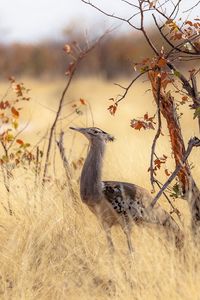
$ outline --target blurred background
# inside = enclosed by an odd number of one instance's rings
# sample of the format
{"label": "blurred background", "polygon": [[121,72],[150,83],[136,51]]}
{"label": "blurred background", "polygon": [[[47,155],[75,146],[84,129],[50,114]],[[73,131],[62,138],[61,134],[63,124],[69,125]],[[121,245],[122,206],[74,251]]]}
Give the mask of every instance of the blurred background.
{"label": "blurred background", "polygon": [[[89,75],[94,74],[105,77],[109,79],[116,77],[129,76],[133,71],[133,63],[146,57],[150,51],[146,43],[140,34],[131,30],[127,25],[123,25],[121,21],[117,21],[104,15],[78,0],[60,0],[59,2],[55,0],[41,0],[37,2],[29,0],[0,0],[0,79],[3,79],[11,75],[15,76],[44,77],[49,78],[63,76],[67,66],[66,56],[62,50],[64,44],[74,40],[79,41],[80,44],[87,40],[91,40],[100,35],[108,29],[112,31],[91,54],[87,58],[82,64],[80,69],[79,74]],[[93,3],[110,13],[113,13],[122,17],[127,17],[133,13],[135,8],[122,1],[110,0],[96,0]],[[151,19],[151,14],[146,19],[146,24],[154,39],[159,43],[160,38],[156,38],[157,33],[152,26]],[[182,6],[186,9],[190,1],[184,0]],[[137,25],[137,16],[134,21]]]}

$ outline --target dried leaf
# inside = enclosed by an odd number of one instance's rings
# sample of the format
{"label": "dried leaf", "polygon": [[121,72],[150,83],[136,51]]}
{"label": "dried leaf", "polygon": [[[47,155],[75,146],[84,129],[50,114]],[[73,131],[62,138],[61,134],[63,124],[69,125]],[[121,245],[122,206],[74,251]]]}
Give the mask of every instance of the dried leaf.
{"label": "dried leaf", "polygon": [[11,110],[12,113],[15,118],[18,118],[19,117],[19,113],[18,110],[15,109],[15,107],[12,107]]}
{"label": "dried leaf", "polygon": [[168,61],[164,58],[160,58],[158,61],[157,65],[159,65],[157,66],[161,68],[166,66],[167,62]]}
{"label": "dried leaf", "polygon": [[186,25],[193,26],[193,23],[189,20],[188,19],[185,23]]}
{"label": "dried leaf", "polygon": [[114,116],[116,112],[117,108],[117,103],[113,104],[115,105],[110,105],[108,108],[108,109],[110,113],[110,114]]}
{"label": "dried leaf", "polygon": [[168,170],[169,169],[165,169],[165,174],[168,176],[170,176],[170,174]]}
{"label": "dried leaf", "polygon": [[144,116],[144,120],[148,120],[148,114],[147,112]]}
{"label": "dried leaf", "polygon": [[84,99],[80,98],[80,102],[82,105],[86,105],[86,103]]}
{"label": "dried leaf", "polygon": [[25,144],[24,143],[21,139],[17,139],[16,142],[17,143],[21,145]]}
{"label": "dried leaf", "polygon": [[131,127],[137,130],[139,130],[143,128],[144,129],[146,129],[146,126],[144,122],[142,121],[133,119],[131,122]]}

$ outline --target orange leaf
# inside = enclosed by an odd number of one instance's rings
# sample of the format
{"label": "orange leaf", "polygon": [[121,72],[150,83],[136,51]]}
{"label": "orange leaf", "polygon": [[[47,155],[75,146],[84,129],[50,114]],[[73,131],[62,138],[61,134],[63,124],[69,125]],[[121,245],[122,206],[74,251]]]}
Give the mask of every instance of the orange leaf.
{"label": "orange leaf", "polygon": [[183,96],[182,99],[185,103],[188,99],[188,97],[187,96]]}
{"label": "orange leaf", "polygon": [[142,128],[146,129],[145,123],[141,121],[137,120],[132,120],[131,123],[131,127],[137,130],[140,130]]}
{"label": "orange leaf", "polygon": [[157,67],[163,68],[161,67],[165,67],[167,62],[165,58],[160,58],[158,61],[157,65],[159,66]]}
{"label": "orange leaf", "polygon": [[115,115],[115,113],[117,109],[117,104],[113,104],[115,105],[110,105],[108,108],[109,111],[111,115]]}
{"label": "orange leaf", "polygon": [[12,106],[11,111],[12,113],[15,118],[18,118],[19,116],[19,112],[13,107]]}
{"label": "orange leaf", "polygon": [[24,143],[21,139],[17,139],[16,142],[17,143],[21,145],[25,144]]}
{"label": "orange leaf", "polygon": [[86,103],[84,99],[80,98],[80,102],[82,105],[86,105]]}
{"label": "orange leaf", "polygon": [[184,23],[191,26],[193,26],[193,23],[190,21],[188,20]]}
{"label": "orange leaf", "polygon": [[169,174],[168,169],[165,169],[165,174],[168,176],[170,176],[170,172]]}

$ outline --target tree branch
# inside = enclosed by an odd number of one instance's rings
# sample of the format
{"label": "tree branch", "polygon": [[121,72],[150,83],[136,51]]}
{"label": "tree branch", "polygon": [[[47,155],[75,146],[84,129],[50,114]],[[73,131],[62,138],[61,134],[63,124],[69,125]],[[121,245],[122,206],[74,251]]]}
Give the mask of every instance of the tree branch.
{"label": "tree branch", "polygon": [[187,10],[183,11],[184,13],[188,12],[192,10],[200,4],[200,2],[199,0],[196,4]]}
{"label": "tree branch", "polygon": [[149,71],[149,70],[146,71],[137,75],[130,83],[127,87],[124,87],[120,85],[115,83],[115,85],[117,85],[121,87],[121,88],[125,90],[125,91],[116,102],[116,104],[123,100],[126,96],[132,86],[137,79],[138,79],[143,75]]}
{"label": "tree branch", "polygon": [[160,101],[161,82],[161,77],[159,75],[157,83],[158,84],[157,91],[157,104],[158,126],[157,131],[153,140],[152,146],[151,149],[150,169],[150,181],[153,189],[154,191],[154,184],[155,180],[154,176],[153,159],[155,152],[156,144],[159,137],[161,133],[161,124],[162,126],[161,119]]}
{"label": "tree branch", "polygon": [[133,25],[130,21],[131,18],[132,20],[132,17],[127,19],[117,16],[113,14],[108,13],[105,11],[101,9],[92,3],[88,0],[89,1],[85,0],[80,0],[84,3],[94,8],[103,14],[109,17],[122,21],[127,23],[132,27],[137,30],[139,30],[141,29]]}
{"label": "tree branch", "polygon": [[182,168],[183,168],[194,146],[195,147],[200,147],[200,139],[196,138],[198,137],[194,137],[189,140],[187,149],[183,158],[179,165],[178,164],[176,168],[174,171],[170,176],[163,186],[159,191],[155,197],[150,205],[153,208],[165,190],[174,179]]}

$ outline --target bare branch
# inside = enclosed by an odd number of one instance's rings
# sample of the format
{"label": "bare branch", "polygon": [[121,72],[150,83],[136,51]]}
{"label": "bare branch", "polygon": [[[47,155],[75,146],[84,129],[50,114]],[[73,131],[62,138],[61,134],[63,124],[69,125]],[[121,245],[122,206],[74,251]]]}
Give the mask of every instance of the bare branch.
{"label": "bare branch", "polygon": [[116,102],[117,103],[118,103],[123,100],[126,96],[128,92],[136,80],[138,79],[143,75],[149,71],[149,70],[146,71],[137,75],[130,83],[127,87],[124,87],[118,84],[114,84],[120,86],[121,88],[125,90],[125,91],[121,96]]}
{"label": "bare branch", "polygon": [[184,13],[188,12],[192,10],[200,4],[200,1],[198,1],[195,5],[191,7],[187,10],[183,11]]}
{"label": "bare branch", "polygon": [[[196,102],[195,100],[194,105],[197,106],[193,108],[199,108],[200,106],[200,96],[198,91],[197,84],[196,76],[194,73],[191,78],[193,88],[195,97]],[[198,116],[198,120],[199,132],[200,130],[200,116]]]}
{"label": "bare branch", "polygon": [[[169,213],[171,214],[175,213],[179,219],[179,220],[182,224],[181,215],[180,211],[174,206],[174,205],[168,196],[164,191],[163,194],[168,202],[172,209],[173,210]],[[155,180],[155,182],[159,188],[160,189],[162,188],[162,184],[157,181],[159,180]]]}
{"label": "bare branch", "polygon": [[153,189],[154,191],[154,184],[155,180],[154,176],[153,159],[155,152],[156,144],[159,137],[161,133],[161,124],[162,126],[161,119],[160,102],[161,81],[161,77],[159,75],[157,83],[158,86],[157,89],[157,106],[158,126],[157,131],[153,140],[152,146],[151,149],[150,169],[150,181]]}
{"label": "bare branch", "polygon": [[81,50],[76,59],[76,61],[73,61],[73,66],[71,70],[70,71],[68,79],[65,87],[61,95],[59,102],[58,110],[57,110],[55,118],[50,129],[50,131],[47,149],[45,163],[42,181],[44,187],[49,161],[51,148],[53,137],[54,132],[61,113],[65,96],[68,90],[72,80],[74,76],[78,66],[82,60],[87,54],[93,50],[96,46],[105,36],[108,32],[106,32],[98,39],[96,40],[90,48],[87,48],[83,50]]}
{"label": "bare branch", "polygon": [[71,179],[71,175],[68,161],[65,154],[65,150],[63,142],[64,133],[62,130],[60,133],[59,141],[56,141],[58,147],[60,152],[61,157],[63,162],[64,168],[66,172],[66,176],[68,180]]}
{"label": "bare branch", "polygon": [[176,18],[176,15],[173,17],[174,14],[176,11],[178,12],[176,14],[178,13],[179,10],[179,6],[182,0],[178,0],[177,4],[174,5],[174,8],[169,17],[170,20],[172,17],[174,18]]}
{"label": "bare branch", "polygon": [[144,27],[144,15],[143,6],[142,8],[143,1],[140,2],[139,0],[140,9],[141,19],[141,29],[140,29],[142,32],[146,40],[150,47],[157,56],[159,56],[159,53],[155,46],[146,32],[145,28]]}
{"label": "bare branch", "polygon": [[111,14],[103,10],[96,6],[88,0],[89,1],[83,0],[81,0],[81,1],[90,6],[94,8],[103,14],[109,17],[122,21],[127,23],[132,27],[137,30],[139,30],[141,29],[133,25],[130,21],[130,18],[131,20],[133,16],[131,16],[131,17],[127,19],[117,16],[113,14]]}
{"label": "bare branch", "polygon": [[183,87],[186,91],[187,89],[188,94],[192,99],[195,98],[194,92],[192,87],[186,77],[178,70],[177,69],[171,62],[167,61],[167,64],[169,68],[175,72],[176,72],[176,73],[178,77],[181,81],[183,85]]}
{"label": "bare branch", "polygon": [[123,2],[129,5],[138,9],[140,8],[136,5],[126,0],[120,0]]}

